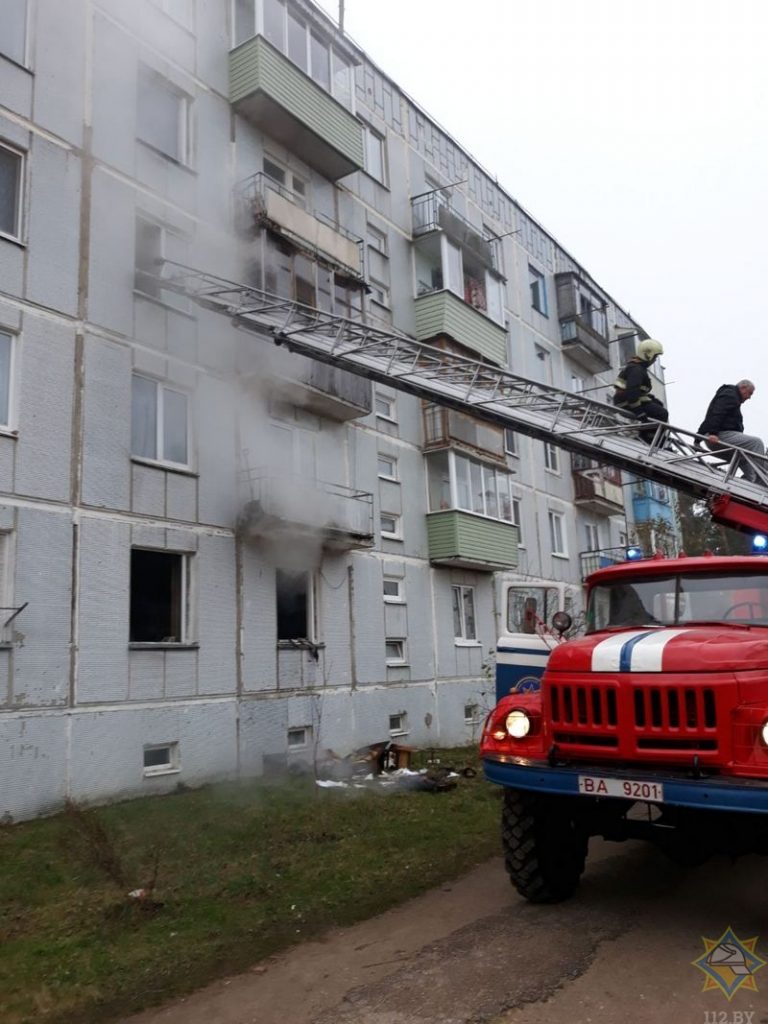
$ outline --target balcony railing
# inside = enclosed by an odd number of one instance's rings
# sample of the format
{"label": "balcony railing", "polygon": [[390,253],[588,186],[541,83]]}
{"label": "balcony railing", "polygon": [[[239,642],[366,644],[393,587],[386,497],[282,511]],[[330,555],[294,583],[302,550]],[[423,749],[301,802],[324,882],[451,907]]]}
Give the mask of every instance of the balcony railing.
{"label": "balcony railing", "polygon": [[414,238],[438,230],[443,231],[463,248],[469,250],[488,268],[498,272],[495,245],[485,238],[480,230],[463,216],[451,208],[439,193],[429,193],[425,195],[415,197],[411,200],[412,212],[412,231]]}
{"label": "balcony railing", "polygon": [[627,549],[623,547],[613,547],[583,552],[579,555],[582,579],[583,580],[592,573],[599,569],[625,562]]}
{"label": "balcony railing", "polygon": [[240,520],[240,529],[249,537],[262,539],[270,543],[287,543],[306,538],[328,550],[337,551],[371,547],[374,541],[373,524],[373,497],[371,493],[328,482],[317,481],[293,474],[279,474],[272,469],[254,468],[241,473],[247,499]]}
{"label": "balcony railing", "polygon": [[599,468],[573,470],[574,498],[577,504],[599,514],[614,515],[624,510],[624,494],[620,479],[616,479],[617,474],[615,470]]}
{"label": "balcony railing", "polygon": [[263,172],[259,172],[235,185],[235,195],[238,226],[247,231],[259,226],[272,224],[277,226],[282,234],[287,236],[316,259],[328,261],[340,267],[351,276],[361,278],[363,273],[362,254],[363,240],[318,210],[309,207],[305,197],[293,191]]}

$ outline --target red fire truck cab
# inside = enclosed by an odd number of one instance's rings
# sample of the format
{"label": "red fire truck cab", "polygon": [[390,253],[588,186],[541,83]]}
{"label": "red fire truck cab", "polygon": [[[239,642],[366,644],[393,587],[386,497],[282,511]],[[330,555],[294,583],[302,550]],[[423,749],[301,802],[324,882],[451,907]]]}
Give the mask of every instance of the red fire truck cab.
{"label": "red fire truck cab", "polygon": [[[600,569],[587,579],[587,633],[553,648],[537,692],[510,692],[501,699],[486,721],[480,747],[487,779],[504,787],[502,834],[507,870],[520,893],[532,902],[552,902],[569,897],[583,873],[590,835],[618,841],[639,837],[656,843],[678,862],[697,864],[713,853],[768,852],[768,557],[736,556],[644,560]],[[561,611],[558,625],[568,628]]]}

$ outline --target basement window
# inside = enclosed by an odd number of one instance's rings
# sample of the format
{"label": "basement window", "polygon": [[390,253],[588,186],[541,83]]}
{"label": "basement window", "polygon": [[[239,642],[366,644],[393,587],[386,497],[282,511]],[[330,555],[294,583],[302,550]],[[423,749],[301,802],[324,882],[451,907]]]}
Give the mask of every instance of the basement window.
{"label": "basement window", "polygon": [[143,773],[145,777],[158,775],[175,773],[180,770],[179,749],[178,741],[160,744],[145,746],[143,752]]}
{"label": "basement window", "polygon": [[278,643],[312,642],[314,636],[312,580],[310,573],[303,571],[293,571],[278,569],[276,575],[277,633]]}
{"label": "basement window", "polygon": [[142,644],[183,644],[187,641],[189,556],[184,554],[135,548],[131,552],[130,635],[130,642]]}
{"label": "basement window", "polygon": [[288,730],[287,737],[287,744],[288,748],[294,750],[308,748],[312,735],[312,727],[296,727]]}
{"label": "basement window", "polygon": [[389,732],[391,736],[403,735],[407,733],[407,713],[403,712],[389,716]]}
{"label": "basement window", "polygon": [[478,704],[469,704],[464,706],[464,720],[466,724],[476,724],[480,719],[480,709]]}

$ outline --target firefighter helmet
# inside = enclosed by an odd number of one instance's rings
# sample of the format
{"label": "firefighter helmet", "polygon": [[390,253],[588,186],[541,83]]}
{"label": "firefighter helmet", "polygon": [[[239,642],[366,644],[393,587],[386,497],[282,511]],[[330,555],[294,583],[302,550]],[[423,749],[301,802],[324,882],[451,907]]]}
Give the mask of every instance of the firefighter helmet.
{"label": "firefighter helmet", "polygon": [[664,352],[663,346],[659,341],[651,339],[647,339],[639,343],[637,350],[637,354],[641,359],[650,364],[659,356]]}

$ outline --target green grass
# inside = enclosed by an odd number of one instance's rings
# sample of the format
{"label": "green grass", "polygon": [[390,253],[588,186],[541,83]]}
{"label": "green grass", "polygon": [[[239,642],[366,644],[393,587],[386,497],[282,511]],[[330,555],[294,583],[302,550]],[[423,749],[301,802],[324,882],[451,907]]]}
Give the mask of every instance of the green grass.
{"label": "green grass", "polygon": [[[321,790],[308,778],[268,783],[226,784],[159,798],[142,799],[87,812],[109,832],[130,889],[149,884],[156,870],[155,905],[131,900],[93,861],[93,843],[82,839],[70,814],[0,829],[0,1020],[5,1024],[91,1024],[179,995],[337,925],[349,924],[376,914],[461,873],[498,850],[498,803],[495,792],[479,775],[473,779],[461,779],[455,790],[440,794],[359,790]],[[474,751],[443,753],[443,763],[464,764],[474,759]]]}

